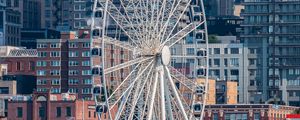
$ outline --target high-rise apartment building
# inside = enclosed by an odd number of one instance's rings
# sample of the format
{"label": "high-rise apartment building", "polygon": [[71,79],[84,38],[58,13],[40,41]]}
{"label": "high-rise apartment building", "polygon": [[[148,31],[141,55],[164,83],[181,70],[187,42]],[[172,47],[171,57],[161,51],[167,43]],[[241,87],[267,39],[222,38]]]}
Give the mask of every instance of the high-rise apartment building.
{"label": "high-rise apartment building", "polygon": [[248,66],[249,73],[254,73],[249,75],[249,86],[248,90],[249,94],[249,103],[256,103],[264,101],[271,101],[278,103],[281,101],[288,105],[300,106],[299,99],[300,101],[300,67],[299,57],[300,53],[300,25],[299,27],[300,19],[300,0],[245,0],[243,4],[245,5],[245,11],[241,14],[245,18],[243,25],[244,31],[242,38],[249,51],[248,60],[251,65]]}

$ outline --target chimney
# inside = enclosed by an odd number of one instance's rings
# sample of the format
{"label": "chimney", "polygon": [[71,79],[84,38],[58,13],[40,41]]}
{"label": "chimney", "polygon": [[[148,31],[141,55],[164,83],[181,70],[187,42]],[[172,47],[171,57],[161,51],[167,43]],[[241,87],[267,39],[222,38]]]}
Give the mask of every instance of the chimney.
{"label": "chimney", "polygon": [[70,39],[68,40],[78,39],[76,37],[76,33],[72,31],[68,31],[70,32],[61,32],[61,39]]}

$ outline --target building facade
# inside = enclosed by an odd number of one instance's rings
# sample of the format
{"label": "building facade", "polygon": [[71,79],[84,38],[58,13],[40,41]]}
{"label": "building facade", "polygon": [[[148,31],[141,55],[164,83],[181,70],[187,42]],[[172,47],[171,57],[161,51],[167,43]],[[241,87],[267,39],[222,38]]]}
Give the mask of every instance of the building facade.
{"label": "building facade", "polygon": [[[239,103],[247,103],[248,74],[250,74],[247,69],[248,63],[247,54],[247,50],[243,43],[230,43],[230,36],[227,43],[221,43],[209,44],[209,77],[218,81],[231,81],[238,82],[238,99],[237,97]],[[185,61],[177,58],[172,58],[172,63],[171,61],[172,66],[176,66],[177,63],[187,63],[186,68],[187,66],[190,72],[186,75],[192,78],[195,77],[202,77],[205,73],[205,67],[203,66],[206,62],[202,59],[197,59],[202,56],[203,56],[206,46],[202,44],[196,44],[198,45],[190,44],[186,44],[181,46],[184,49],[171,49],[171,53],[175,56],[180,54],[186,57]]]}
{"label": "building facade", "polygon": [[39,93],[35,93],[32,97],[28,96],[22,96],[14,97],[8,101],[8,115],[7,119],[10,120],[15,120],[19,119],[26,120],[38,120],[42,119],[53,120],[64,120],[68,119],[77,120],[81,119],[90,120],[97,120],[97,114],[95,110],[95,105],[94,101],[88,101],[80,100],[76,98],[76,95],[72,94],[61,94]]}
{"label": "building facade", "polygon": [[[93,52],[92,48],[96,48],[99,50],[100,42],[95,42],[92,47],[90,44],[89,30],[84,30],[76,32],[62,32],[61,39],[39,39],[37,42],[37,48],[38,54],[36,70],[37,74],[37,91],[39,92],[46,91],[51,89],[51,93],[63,93],[67,92],[74,93],[78,93],[79,98],[92,99],[92,89],[94,85],[102,83],[100,79],[99,70],[97,74],[97,71],[93,72],[93,67],[98,65],[98,69],[101,64],[102,52],[103,51]],[[122,63],[128,61],[129,57],[128,51],[116,46],[109,44],[107,44],[105,49],[104,49],[107,54],[105,60],[106,58],[106,67],[111,67]],[[124,68],[119,71],[113,72],[106,76],[109,88],[117,85],[120,81],[124,79],[126,73],[129,73],[128,69]]]}
{"label": "building facade", "polygon": [[234,12],[234,0],[204,0],[204,3],[207,17],[208,16],[232,16]]}
{"label": "building facade", "polygon": [[242,36],[242,40],[248,48],[249,53],[248,58],[249,63],[248,70],[255,74],[249,75],[249,99],[250,103],[257,103],[260,101],[281,101],[285,104],[290,105],[300,106],[299,99],[300,101],[300,90],[299,86],[300,82],[299,77],[300,73],[299,64],[299,50],[300,46],[298,41],[300,32],[299,26],[300,16],[297,14],[300,10],[300,2],[297,0],[245,0],[243,4],[245,5],[245,11],[241,14],[245,19],[243,24],[244,32]]}
{"label": "building facade", "polygon": [[227,105],[221,104],[219,105],[207,105],[205,110],[204,119],[205,120],[220,120],[218,119],[225,120],[284,120],[286,119],[286,115],[289,114],[293,113],[296,109],[300,109],[298,107],[286,106],[275,105],[267,104],[251,104]]}

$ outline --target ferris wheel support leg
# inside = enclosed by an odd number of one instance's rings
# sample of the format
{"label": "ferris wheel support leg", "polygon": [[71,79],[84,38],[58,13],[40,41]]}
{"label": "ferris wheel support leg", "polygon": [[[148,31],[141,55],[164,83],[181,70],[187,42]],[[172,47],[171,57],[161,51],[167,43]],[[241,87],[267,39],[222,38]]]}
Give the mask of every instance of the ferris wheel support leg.
{"label": "ferris wheel support leg", "polygon": [[171,105],[170,94],[169,87],[167,83],[167,80],[164,80],[165,93],[166,97],[166,101],[167,109],[166,108],[167,112],[167,120],[173,120],[174,115],[173,117],[172,107]]}
{"label": "ferris wheel support leg", "polygon": [[159,66],[160,71],[159,69],[160,77],[160,87],[161,101],[160,99],[161,103],[161,108],[162,112],[161,110],[161,116],[162,118],[160,119],[165,120],[166,119],[166,115],[165,110],[166,112],[165,105],[165,94],[164,79],[164,73],[163,66]]}
{"label": "ferris wheel support leg", "polygon": [[150,100],[150,105],[149,114],[147,116],[147,120],[151,120],[153,115],[153,113],[154,109],[153,111],[155,96],[156,96],[156,92],[158,81],[158,71],[156,71],[155,74],[155,79],[152,91],[151,99]]}
{"label": "ferris wheel support leg", "polygon": [[179,95],[175,86],[175,84],[172,79],[169,69],[168,70],[167,66],[164,66],[165,69],[167,73],[167,76],[169,80],[172,91],[173,90],[175,97],[177,104],[178,102],[179,108],[180,110],[183,115],[184,119],[187,120],[188,120],[188,117],[181,101]]}

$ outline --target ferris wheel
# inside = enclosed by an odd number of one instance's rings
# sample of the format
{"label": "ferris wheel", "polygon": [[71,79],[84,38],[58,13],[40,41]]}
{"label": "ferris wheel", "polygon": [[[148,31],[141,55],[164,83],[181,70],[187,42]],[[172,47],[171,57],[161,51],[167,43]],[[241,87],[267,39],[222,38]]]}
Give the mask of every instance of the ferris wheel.
{"label": "ferris wheel", "polygon": [[[208,46],[206,21],[203,4],[202,0],[94,0],[92,18],[87,22],[91,27],[91,47],[92,57],[91,57],[93,80],[93,95],[96,105],[96,111],[98,115],[98,119],[121,120],[150,120],[154,119],[165,120],[187,120],[202,119],[205,106],[208,81],[208,61],[207,48]],[[195,46],[196,50],[195,56],[186,54],[184,48],[188,36],[197,36],[192,41]],[[191,64],[184,59],[193,58],[196,61],[203,61],[196,64]],[[205,44],[206,48],[197,48],[197,44]],[[196,79],[200,77],[204,79],[200,84]],[[176,63],[177,60],[181,62]]]}

